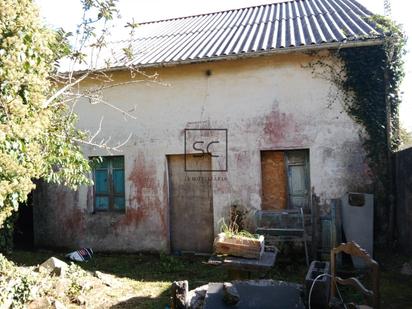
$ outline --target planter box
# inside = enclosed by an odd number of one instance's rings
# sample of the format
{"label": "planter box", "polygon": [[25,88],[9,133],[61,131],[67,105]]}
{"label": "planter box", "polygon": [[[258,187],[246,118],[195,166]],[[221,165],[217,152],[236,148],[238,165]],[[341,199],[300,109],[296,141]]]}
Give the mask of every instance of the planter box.
{"label": "planter box", "polygon": [[214,242],[215,254],[222,254],[254,259],[260,259],[264,251],[264,236],[260,234],[259,238],[254,239],[240,236],[229,238],[226,237],[225,233],[219,233]]}

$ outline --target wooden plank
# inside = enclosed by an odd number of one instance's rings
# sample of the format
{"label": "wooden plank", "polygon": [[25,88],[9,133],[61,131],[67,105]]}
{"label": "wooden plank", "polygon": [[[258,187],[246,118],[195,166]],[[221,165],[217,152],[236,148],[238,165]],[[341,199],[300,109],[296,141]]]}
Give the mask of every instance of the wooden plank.
{"label": "wooden plank", "polygon": [[262,183],[262,210],[278,210],[285,209],[287,205],[287,179],[285,165],[285,156],[283,151],[263,151],[261,155]]}
{"label": "wooden plank", "polygon": [[318,256],[319,240],[319,223],[320,219],[319,212],[319,199],[314,193],[312,196],[312,204],[311,202],[312,208],[312,239],[311,248],[312,258],[313,260],[317,260]]}

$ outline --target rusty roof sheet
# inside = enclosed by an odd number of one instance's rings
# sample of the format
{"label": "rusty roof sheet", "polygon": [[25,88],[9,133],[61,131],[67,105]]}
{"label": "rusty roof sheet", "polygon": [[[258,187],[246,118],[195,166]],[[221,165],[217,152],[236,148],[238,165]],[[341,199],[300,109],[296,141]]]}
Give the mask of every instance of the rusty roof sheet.
{"label": "rusty roof sheet", "polygon": [[[130,65],[137,66],[161,65],[212,60],[224,57],[251,56],[256,54],[303,48],[322,47],[368,41],[379,38],[380,34],[372,22],[366,18],[373,14],[355,0],[294,0],[186,17],[143,23],[137,27],[133,40],[127,40],[109,43],[106,48],[100,55],[102,59],[97,61],[97,67],[103,68],[108,63],[111,68],[122,67]],[[132,58],[126,58],[123,49],[131,46]]]}

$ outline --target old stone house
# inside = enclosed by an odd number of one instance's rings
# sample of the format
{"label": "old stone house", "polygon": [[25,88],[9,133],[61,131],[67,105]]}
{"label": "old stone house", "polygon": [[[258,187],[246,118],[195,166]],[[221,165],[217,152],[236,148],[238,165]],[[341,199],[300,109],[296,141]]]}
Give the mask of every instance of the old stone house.
{"label": "old stone house", "polygon": [[[371,183],[362,137],[362,128],[345,112],[339,96],[343,95],[331,81],[314,74],[308,65],[320,57],[337,66],[339,62],[333,55],[338,48],[360,48],[383,43],[373,25],[366,18],[372,13],[353,0],[294,0],[265,5],[141,24],[136,30],[131,65],[150,74],[157,72],[162,83],[128,83],[131,73],[114,59],[108,71],[121,86],[105,89],[102,94],[105,101],[134,117],[130,117],[105,104],[91,104],[86,100],[78,102],[79,127],[91,132],[97,131],[102,118],[101,138],[122,141],[131,136],[127,144],[113,154],[93,146],[84,147],[84,154],[89,157],[102,156],[103,162],[94,168],[93,176],[95,185],[74,191],[56,185],[41,185],[36,193],[34,213],[35,243],[40,246],[91,247],[96,250],[125,251],[209,251],[214,237],[219,230],[219,218],[227,217],[231,204],[241,205],[250,211],[246,220],[252,228],[254,210],[302,207],[310,213],[312,197],[316,195],[324,205],[350,191],[367,191]],[[119,50],[131,42],[117,42],[112,45]],[[94,85],[94,80],[87,80],[82,85],[85,89]],[[195,157],[202,152],[211,152],[211,156]]]}

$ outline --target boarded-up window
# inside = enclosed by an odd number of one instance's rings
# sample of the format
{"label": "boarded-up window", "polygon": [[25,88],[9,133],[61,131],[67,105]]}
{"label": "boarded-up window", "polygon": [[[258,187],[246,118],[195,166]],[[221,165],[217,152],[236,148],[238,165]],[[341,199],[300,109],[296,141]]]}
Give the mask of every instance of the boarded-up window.
{"label": "boarded-up window", "polygon": [[94,209],[97,211],[124,211],[125,207],[125,191],[124,156],[107,156],[101,158],[100,162],[96,164],[93,170],[94,182]]}
{"label": "boarded-up window", "polygon": [[309,205],[309,158],[307,150],[295,150],[291,151],[262,151],[261,155],[262,173],[262,210],[277,210],[289,208],[306,207]]}

